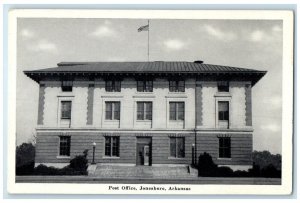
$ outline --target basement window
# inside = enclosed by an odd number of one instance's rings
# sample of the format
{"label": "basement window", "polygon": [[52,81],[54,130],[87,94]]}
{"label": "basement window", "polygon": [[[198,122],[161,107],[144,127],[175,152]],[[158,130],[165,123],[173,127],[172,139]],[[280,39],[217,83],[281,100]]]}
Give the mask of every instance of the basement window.
{"label": "basement window", "polygon": [[184,137],[170,137],[170,156],[176,158],[184,158],[185,156],[185,141]]}
{"label": "basement window", "polygon": [[60,136],[59,149],[59,156],[64,156],[69,157],[70,155],[70,151],[71,137],[69,136]]}
{"label": "basement window", "polygon": [[229,137],[219,137],[219,158],[231,158],[231,138]]}
{"label": "basement window", "polygon": [[119,157],[120,140],[120,138],[116,136],[106,136],[105,139],[105,156],[112,157]]}

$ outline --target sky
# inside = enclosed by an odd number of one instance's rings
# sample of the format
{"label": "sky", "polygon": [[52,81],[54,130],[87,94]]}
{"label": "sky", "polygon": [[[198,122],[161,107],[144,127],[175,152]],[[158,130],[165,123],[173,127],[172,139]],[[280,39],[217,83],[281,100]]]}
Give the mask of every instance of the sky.
{"label": "sky", "polygon": [[[190,61],[201,60],[205,63],[255,69],[269,71],[252,89],[253,140],[253,150],[268,150],[273,153],[281,153],[282,125],[281,126],[282,97],[282,21],[276,20],[164,20],[156,19],[150,21],[149,41],[150,61]],[[17,145],[32,141],[37,122],[38,96],[38,84],[26,76],[22,71],[27,70],[34,70],[44,68],[56,67],[60,61],[147,61],[148,32],[136,32],[139,27],[147,24],[147,20],[143,19],[91,19],[19,18],[17,24]]]}

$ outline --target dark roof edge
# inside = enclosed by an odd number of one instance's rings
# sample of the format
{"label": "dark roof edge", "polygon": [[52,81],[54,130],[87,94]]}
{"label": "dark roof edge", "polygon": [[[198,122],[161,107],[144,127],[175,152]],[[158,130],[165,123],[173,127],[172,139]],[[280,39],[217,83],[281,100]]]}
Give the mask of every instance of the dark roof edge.
{"label": "dark roof edge", "polygon": [[227,74],[234,73],[238,73],[242,74],[251,73],[261,73],[265,74],[268,72],[266,71],[257,70],[241,71],[188,71],[190,72],[182,71],[163,71],[165,72],[157,71],[145,71],[141,72],[137,71],[52,71],[48,70],[50,71],[31,70],[25,70],[23,71],[25,74],[30,73],[35,74],[58,73],[113,73],[117,74],[132,73],[140,74],[147,73],[154,73],[152,74],[158,73],[162,73],[160,74],[167,73],[176,73],[193,74],[197,73],[202,74],[209,74],[216,73],[214,74],[223,73],[229,73]]}
{"label": "dark roof edge", "polygon": [[55,74],[59,76],[60,75],[67,75],[71,73],[79,74],[86,74],[90,76],[94,74],[123,74],[136,74],[134,75],[153,74],[154,75],[161,74],[161,75],[173,73],[174,74],[191,75],[194,77],[198,77],[202,75],[220,75],[224,74],[228,75],[235,74],[241,76],[250,75],[256,77],[249,78],[249,81],[253,81],[252,82],[253,87],[267,72],[268,71],[246,71],[242,72],[238,71],[227,71],[229,72],[223,71],[215,71],[207,72],[209,71],[201,72],[197,71],[193,72],[177,72],[173,71],[167,72],[161,73],[163,72],[138,72],[132,71],[120,72],[112,71],[108,72],[92,71],[85,71],[87,72],[81,71],[63,71],[55,72],[51,71],[47,72],[48,71],[42,71],[35,70],[31,71],[23,71],[26,75],[35,81],[39,83],[40,79],[40,75],[44,75],[51,74],[51,75]]}

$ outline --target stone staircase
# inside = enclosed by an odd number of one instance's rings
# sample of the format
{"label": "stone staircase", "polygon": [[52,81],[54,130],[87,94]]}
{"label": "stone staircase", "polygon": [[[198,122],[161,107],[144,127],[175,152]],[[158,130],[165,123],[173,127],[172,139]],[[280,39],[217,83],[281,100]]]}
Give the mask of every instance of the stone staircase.
{"label": "stone staircase", "polygon": [[197,177],[197,174],[194,169],[193,169],[188,166],[133,166],[129,166],[107,165],[103,165],[99,164],[90,167],[94,167],[93,170],[89,170],[89,176],[100,178],[113,179],[119,179],[123,178],[128,179],[149,179],[153,178],[153,179],[157,178],[162,179],[188,179]]}

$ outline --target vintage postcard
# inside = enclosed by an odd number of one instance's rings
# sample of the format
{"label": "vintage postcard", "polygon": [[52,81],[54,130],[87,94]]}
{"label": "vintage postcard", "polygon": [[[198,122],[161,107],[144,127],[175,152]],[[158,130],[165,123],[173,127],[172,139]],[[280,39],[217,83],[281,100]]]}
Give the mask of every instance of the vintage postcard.
{"label": "vintage postcard", "polygon": [[35,194],[244,194],[286,195],[292,193],[293,107],[293,11],[244,11],[148,10],[45,10],[11,10],[9,14],[9,125],[8,146],[9,150],[8,187],[10,193]]}

